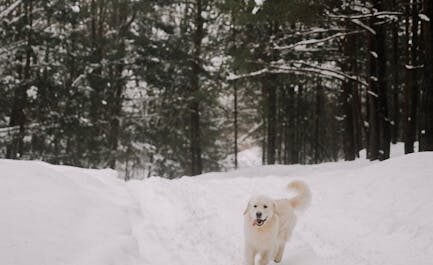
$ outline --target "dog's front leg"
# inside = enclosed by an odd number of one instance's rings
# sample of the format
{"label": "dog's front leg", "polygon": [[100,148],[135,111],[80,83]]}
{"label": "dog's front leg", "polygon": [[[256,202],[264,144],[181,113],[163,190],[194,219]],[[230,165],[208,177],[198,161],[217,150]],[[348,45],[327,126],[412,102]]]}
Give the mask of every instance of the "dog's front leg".
{"label": "dog's front leg", "polygon": [[251,247],[247,246],[246,246],[245,250],[244,265],[254,265],[255,259],[255,253]]}
{"label": "dog's front leg", "polygon": [[277,247],[277,251],[274,259],[274,262],[277,263],[281,262],[285,247],[286,242],[284,241],[280,243],[279,243]]}
{"label": "dog's front leg", "polygon": [[268,265],[270,261],[270,253],[269,251],[265,251],[261,253],[261,256],[259,260],[259,265]]}

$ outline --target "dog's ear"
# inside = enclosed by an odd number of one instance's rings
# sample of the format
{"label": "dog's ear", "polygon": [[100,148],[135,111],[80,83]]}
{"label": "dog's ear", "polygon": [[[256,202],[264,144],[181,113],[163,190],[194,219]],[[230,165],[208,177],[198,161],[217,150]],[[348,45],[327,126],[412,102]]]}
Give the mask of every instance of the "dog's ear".
{"label": "dog's ear", "polygon": [[248,201],[247,205],[243,213],[243,215],[246,215],[249,210],[250,206],[250,201]]}
{"label": "dog's ear", "polygon": [[272,202],[273,210],[274,214],[279,215],[279,212],[277,207],[277,203],[274,201]]}

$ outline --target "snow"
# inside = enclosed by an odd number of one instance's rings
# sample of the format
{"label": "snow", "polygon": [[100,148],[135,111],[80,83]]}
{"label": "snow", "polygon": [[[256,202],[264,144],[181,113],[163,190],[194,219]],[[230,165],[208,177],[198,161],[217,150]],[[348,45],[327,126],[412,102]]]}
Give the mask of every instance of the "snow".
{"label": "snow", "polygon": [[27,96],[31,99],[36,99],[38,94],[38,88],[35,86],[31,86],[26,92]]}
{"label": "snow", "polygon": [[134,216],[135,206],[122,182],[116,178],[116,172],[107,170],[87,170],[70,167],[54,166],[40,162],[28,162],[5,160],[0,160],[0,236],[0,263],[10,265],[49,264],[136,264],[138,256],[136,239],[132,235],[129,218]]}
{"label": "snow", "polygon": [[[252,167],[256,167],[261,165],[262,164],[261,153],[262,152],[260,147],[255,147],[250,148],[239,152],[238,153],[238,166],[239,168]],[[227,157],[223,162],[224,169],[225,168],[233,169],[234,159],[234,155],[232,154]]]}
{"label": "snow", "polygon": [[265,0],[255,0],[256,7],[255,5],[254,9],[253,7],[252,14],[256,14],[260,9],[260,7],[264,4]]}
{"label": "snow", "polygon": [[1,11],[0,12],[0,19],[2,19],[9,15],[10,13],[22,3],[22,0],[18,0],[16,1],[7,8]]}
{"label": "snow", "polygon": [[409,70],[417,69],[421,69],[425,66],[423,65],[411,65],[405,64],[405,68]]}
{"label": "snow", "polygon": [[80,11],[80,7],[77,5],[73,5],[72,7],[71,5],[71,10],[75,13],[79,13]]}
{"label": "snow", "polygon": [[419,18],[424,21],[429,22],[430,20],[430,19],[427,15],[423,14],[419,14]]}
{"label": "snow", "polygon": [[321,39],[314,39],[314,38],[297,42],[293,44],[285,46],[279,46],[275,47],[276,50],[280,50],[295,49],[300,46],[302,51],[303,48],[304,50],[306,45],[312,45],[316,44],[321,45],[326,42],[336,39],[340,39],[345,37],[351,34],[358,33],[358,32],[345,32],[341,33],[337,33]]}
{"label": "snow", "polygon": [[[351,22],[357,25],[371,33],[371,34],[376,35],[376,31],[375,30],[358,19],[352,19]],[[377,58],[376,56],[375,58]]]}
{"label": "snow", "polygon": [[256,6],[255,6],[252,11],[252,12],[250,13],[255,14],[260,10],[260,7]]}
{"label": "snow", "polygon": [[25,264],[142,264],[151,265],[170,264],[174,265],[241,264],[243,244],[242,212],[251,194],[267,194],[276,198],[292,196],[284,188],[292,179],[302,179],[310,185],[313,192],[313,203],[301,216],[293,237],[286,249],[282,264],[307,265],[311,264],[354,265],[376,264],[393,265],[413,264],[422,265],[430,264],[433,257],[433,201],[431,195],[433,188],[433,152],[429,152],[401,155],[403,144],[393,146],[393,157],[383,162],[371,162],[365,159],[348,162],[327,163],[316,165],[292,165],[254,166],[259,151],[255,148],[246,150],[239,156],[243,168],[227,172],[209,173],[196,177],[185,177],[169,180],[153,177],[142,181],[134,180],[126,183],[117,179],[114,170],[89,170],[63,166],[54,166],[40,162],[0,160],[0,260],[2,264],[18,265]]}

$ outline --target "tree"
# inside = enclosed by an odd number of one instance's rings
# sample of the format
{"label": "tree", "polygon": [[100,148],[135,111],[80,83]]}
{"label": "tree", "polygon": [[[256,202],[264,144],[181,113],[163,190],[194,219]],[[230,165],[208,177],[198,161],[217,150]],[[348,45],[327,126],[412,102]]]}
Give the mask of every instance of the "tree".
{"label": "tree", "polygon": [[424,53],[423,52],[424,63],[422,85],[421,121],[420,126],[420,151],[432,151],[433,149],[433,76],[432,77],[433,69],[431,62],[433,58],[433,1],[429,0],[422,0],[422,34]]}
{"label": "tree", "polygon": [[7,149],[6,158],[18,158],[24,154],[24,146],[25,126],[27,118],[25,112],[27,101],[27,90],[29,90],[32,85],[32,76],[31,69],[33,52],[32,48],[33,42],[33,24],[34,20],[33,15],[33,1],[27,1],[17,7],[17,16],[21,17],[20,21],[17,25],[16,36],[17,39],[26,43],[16,51],[16,74],[19,84],[15,88],[11,113],[10,112],[9,125],[11,127],[19,127],[19,132],[13,137],[14,139]]}
{"label": "tree", "polygon": [[[17,159],[38,159],[54,163],[97,168],[109,166],[123,172],[126,180],[134,177],[163,176],[168,178],[230,168],[225,158],[233,151],[237,167],[237,152],[261,144],[263,164],[317,163],[341,159],[352,160],[359,156],[361,149],[366,148],[368,159],[388,159],[391,144],[404,139],[406,152],[414,152],[415,141],[419,141],[420,150],[431,150],[433,145],[431,66],[432,50],[431,1],[388,0],[308,1],[280,0],[257,3],[253,0],[241,1],[196,0],[187,2],[176,0],[163,1],[157,0],[22,1],[4,0],[0,5],[0,156]],[[398,53],[401,48],[408,53]]]}
{"label": "tree", "polygon": [[416,138],[416,133],[418,102],[419,93],[418,92],[418,51],[418,31],[419,27],[418,10],[418,5],[416,2],[410,3],[410,0],[407,4],[406,31],[407,39],[407,53],[406,78],[404,116],[405,134],[405,153],[414,153],[414,145]]}

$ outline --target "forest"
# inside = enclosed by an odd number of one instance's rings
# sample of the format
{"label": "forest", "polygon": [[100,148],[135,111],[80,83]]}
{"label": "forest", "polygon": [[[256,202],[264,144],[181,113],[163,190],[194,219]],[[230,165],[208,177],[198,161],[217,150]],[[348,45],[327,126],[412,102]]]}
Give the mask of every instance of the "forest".
{"label": "forest", "polygon": [[261,146],[263,164],[310,164],[341,160],[354,160],[364,153],[369,160],[389,159],[391,143],[404,142],[405,153],[433,150],[433,0],[260,0],[23,0],[1,0],[0,5],[0,158],[41,160],[56,164],[93,168],[111,167],[123,173],[125,179],[154,176],[172,178],[237,167],[237,153],[254,146]]}

